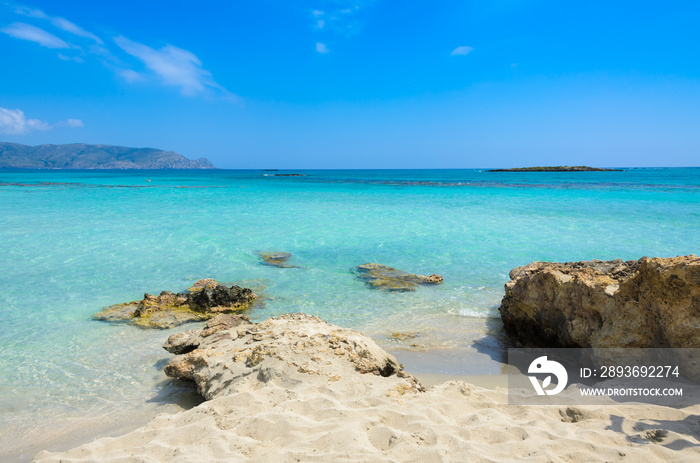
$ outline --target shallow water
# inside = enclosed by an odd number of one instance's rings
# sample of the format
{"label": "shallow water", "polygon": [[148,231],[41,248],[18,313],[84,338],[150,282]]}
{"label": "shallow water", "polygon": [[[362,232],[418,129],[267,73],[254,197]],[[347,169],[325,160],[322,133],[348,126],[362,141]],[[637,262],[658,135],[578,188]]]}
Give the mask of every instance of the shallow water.
{"label": "shallow water", "polygon": [[[160,347],[169,334],[182,330],[153,331],[92,321],[91,315],[106,305],[141,298],[144,292],[181,291],[199,278],[212,277],[224,282],[243,282],[264,294],[265,306],[249,314],[256,321],[282,313],[302,311],[367,333],[396,354],[408,367],[434,373],[462,375],[498,372],[497,360],[505,341],[495,318],[509,270],[536,260],[566,261],[698,254],[700,242],[700,168],[681,169],[633,169],[622,172],[576,173],[491,173],[480,170],[410,171],[297,171],[303,176],[281,177],[273,175],[290,171],[157,171],[0,171],[0,310],[0,428],[5,440],[30,439],[39,422],[56,422],[73,417],[106,415],[115,410],[154,408],[178,400],[178,390],[162,373],[163,360],[170,356]],[[443,275],[444,284],[406,293],[391,293],[369,289],[350,272],[354,265],[375,261],[414,273]],[[283,269],[260,264],[257,252],[265,250],[288,251],[299,268]],[[402,342],[389,337],[394,332],[417,332],[419,336]]]}

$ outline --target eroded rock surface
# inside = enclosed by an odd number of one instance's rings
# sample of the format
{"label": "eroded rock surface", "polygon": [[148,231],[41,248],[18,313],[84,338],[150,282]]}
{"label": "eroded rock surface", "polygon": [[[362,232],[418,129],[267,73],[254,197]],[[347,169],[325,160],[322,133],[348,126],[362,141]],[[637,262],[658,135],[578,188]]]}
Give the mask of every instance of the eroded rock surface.
{"label": "eroded rock surface", "polygon": [[414,291],[420,284],[427,285],[439,284],[443,282],[443,277],[436,274],[426,276],[409,273],[384,265],[376,263],[366,263],[356,267],[355,272],[359,278],[372,288],[390,291]]}
{"label": "eroded rock surface", "polygon": [[167,329],[186,323],[207,320],[220,313],[227,313],[240,311],[249,308],[258,297],[252,290],[235,285],[229,287],[222,285],[211,279],[197,281],[190,289],[188,293],[173,293],[165,290],[156,296],[146,293],[141,301],[134,301],[107,307],[93,316],[95,319],[112,322],[127,322],[143,328],[154,328]]}
{"label": "eroded rock surface", "polygon": [[242,315],[222,315],[210,320],[203,330],[191,330],[171,336],[163,348],[179,356],[172,359],[165,368],[167,376],[194,381],[200,394],[208,400],[242,391],[259,383],[266,383],[273,380],[290,387],[303,382],[318,381],[322,383],[355,380],[357,373],[396,378],[386,383],[404,392],[423,390],[421,385],[412,376],[402,372],[402,367],[393,356],[385,352],[369,338],[353,330],[334,326],[317,317],[304,314],[287,314],[255,324]]}
{"label": "eroded rock surface", "polygon": [[194,283],[187,291],[193,292],[198,291],[206,287],[210,287],[212,288],[220,284],[214,279],[210,278],[204,278],[206,279],[201,279]]}
{"label": "eroded rock surface", "polygon": [[511,280],[505,286],[506,293],[499,310],[507,333],[517,344],[533,347],[660,347],[700,348],[700,258],[690,255],[671,258],[642,258],[638,261],[598,261],[567,263],[536,262],[513,269],[510,273]]}

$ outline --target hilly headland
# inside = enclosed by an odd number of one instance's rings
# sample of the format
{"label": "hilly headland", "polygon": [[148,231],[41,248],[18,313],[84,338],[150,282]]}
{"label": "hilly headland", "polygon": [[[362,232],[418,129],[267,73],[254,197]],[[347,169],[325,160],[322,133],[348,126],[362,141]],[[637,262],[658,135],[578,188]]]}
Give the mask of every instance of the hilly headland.
{"label": "hilly headland", "polygon": [[0,168],[37,169],[211,169],[215,168],[211,162],[205,158],[191,160],[175,152],[151,148],[135,148],[107,145],[95,145],[79,143],[59,145],[47,144],[35,146],[0,142]]}

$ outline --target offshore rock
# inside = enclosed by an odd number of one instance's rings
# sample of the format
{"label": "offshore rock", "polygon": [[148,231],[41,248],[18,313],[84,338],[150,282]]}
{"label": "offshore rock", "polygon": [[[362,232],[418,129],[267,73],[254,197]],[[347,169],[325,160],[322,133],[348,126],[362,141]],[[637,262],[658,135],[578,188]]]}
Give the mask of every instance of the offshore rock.
{"label": "offshore rock", "polygon": [[393,356],[385,352],[369,338],[353,330],[334,326],[317,317],[300,313],[283,315],[255,324],[242,315],[222,315],[210,320],[203,330],[191,330],[171,336],[163,347],[168,351],[179,355],[171,360],[165,368],[166,375],[195,382],[199,393],[208,400],[272,383],[289,388],[302,384],[317,382],[321,385],[350,381],[359,373],[394,379],[385,383],[396,393],[416,392],[424,390],[414,377],[403,372],[402,367]]}
{"label": "offshore rock", "polygon": [[206,287],[212,287],[212,288],[218,285],[219,284],[215,279],[209,278],[204,278],[206,279],[201,279],[196,282],[189,288],[188,287],[188,291],[193,292],[198,291]]}
{"label": "offshore rock", "polygon": [[188,303],[193,310],[206,313],[212,313],[229,312],[242,309],[246,307],[258,297],[253,293],[251,289],[242,287],[235,285],[228,287],[220,284],[215,286],[206,286],[200,290],[189,294],[188,297]]}
{"label": "offshore rock", "polygon": [[173,293],[165,290],[157,296],[146,293],[141,301],[135,301],[110,306],[97,313],[92,317],[98,320],[113,322],[126,322],[144,328],[151,328],[168,329],[185,323],[208,320],[220,313],[236,312],[249,308],[258,296],[249,289],[234,285],[229,288],[223,285],[219,285],[215,280],[208,279],[199,281],[191,288],[189,293]]}
{"label": "offshore rock", "polygon": [[265,264],[281,268],[298,268],[297,266],[289,264],[288,261],[292,256],[292,254],[287,252],[269,251],[261,252],[258,254],[260,258]]}
{"label": "offshore rock", "polygon": [[421,284],[426,285],[431,285],[443,283],[443,277],[436,274],[426,276],[408,273],[385,265],[374,263],[366,263],[356,267],[355,272],[358,278],[363,281],[371,288],[392,291],[415,291],[416,287]]}
{"label": "offshore rock", "polygon": [[591,347],[595,348],[630,347],[645,348],[649,347],[700,348],[700,258],[693,255],[670,258],[642,258],[637,261],[598,261],[567,263],[536,262],[512,270],[499,311],[507,333],[516,344],[528,347]]}

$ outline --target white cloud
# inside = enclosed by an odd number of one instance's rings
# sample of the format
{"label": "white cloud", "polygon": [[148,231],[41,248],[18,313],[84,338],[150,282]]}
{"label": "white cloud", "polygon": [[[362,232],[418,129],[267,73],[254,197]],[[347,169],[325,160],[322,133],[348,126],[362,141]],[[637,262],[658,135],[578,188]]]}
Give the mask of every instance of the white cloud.
{"label": "white cloud", "polygon": [[473,49],[472,47],[468,46],[460,46],[456,48],[451,52],[451,56],[466,55],[470,53]]}
{"label": "white cloud", "polygon": [[[132,41],[122,36],[114,38],[115,43],[127,53],[141,60],[147,68],[154,72],[165,84],[178,87],[183,95],[190,96],[203,93],[208,89],[215,89],[228,94],[226,90],[214,81],[210,72],[202,68],[202,63],[194,54],[186,50],[170,45],[157,50],[140,43]],[[126,78],[133,77],[133,73],[127,73]]]}
{"label": "white cloud", "polygon": [[56,125],[60,127],[82,127],[86,125],[79,119],[67,119],[64,121],[62,121],[57,124]]}
{"label": "white cloud", "polygon": [[131,83],[137,81],[144,80],[143,76],[139,73],[130,69],[124,69],[119,71],[119,75],[121,75],[126,81]]}
{"label": "white cloud", "polygon": [[56,36],[37,27],[24,23],[16,22],[0,30],[1,31],[6,34],[19,39],[35,42],[44,47],[55,49],[71,48],[69,44]]}
{"label": "white cloud", "polygon": [[83,63],[84,59],[78,56],[68,56],[61,53],[58,53],[58,58],[64,61],[73,61],[77,63]]}
{"label": "white cloud", "polygon": [[77,36],[88,38],[93,40],[99,44],[103,43],[101,39],[95,35],[81,28],[75,24],[63,18],[55,17],[51,19],[52,24],[60,29]]}
{"label": "white cloud", "polygon": [[22,111],[18,109],[12,110],[4,108],[0,108],[0,133],[11,134],[24,134],[29,132],[32,130],[47,130],[51,128],[51,126],[45,122],[35,119],[27,119]]}
{"label": "white cloud", "polygon": [[322,9],[315,9],[311,10],[311,16],[313,19],[313,28],[325,33],[331,33],[347,37],[357,33],[362,27],[362,21],[358,16],[363,8],[373,2],[366,0],[331,0],[333,1],[316,0],[317,3],[323,3],[326,7]]}
{"label": "white cloud", "polygon": [[[23,135],[35,130],[45,131],[53,128],[52,124],[36,119],[27,119],[23,111],[19,109],[12,109],[0,108],[0,133],[15,135]],[[83,122],[78,119],[69,119],[56,123],[55,126],[60,127],[83,127]]]}
{"label": "white cloud", "polygon": [[316,50],[318,53],[325,54],[329,52],[329,51],[326,45],[320,42],[317,42],[316,45]]}
{"label": "white cloud", "polygon": [[52,17],[40,10],[22,6],[17,6],[14,11],[18,14],[34,18],[49,20],[54,26],[64,31],[77,36],[91,39],[100,44],[103,43],[101,39],[95,35],[85,30],[72,22],[60,17]]}
{"label": "white cloud", "polygon": [[48,19],[48,16],[41,10],[23,6],[17,6],[14,8],[15,13],[23,15],[34,18],[44,19]]}
{"label": "white cloud", "polygon": [[52,129],[52,126],[46,122],[36,119],[26,119],[26,125],[27,131],[36,130],[44,131]]}
{"label": "white cloud", "polygon": [[[183,95],[212,95],[230,102],[241,104],[240,98],[214,81],[211,72],[203,68],[197,56],[189,51],[170,45],[156,50],[122,36],[115,37],[114,41],[121,51],[110,42],[106,44],[96,35],[68,20],[60,17],[48,15],[41,10],[23,6],[14,6],[14,13],[30,18],[36,22],[40,20],[48,22],[58,30],[56,35],[43,29],[27,23],[17,22],[0,29],[1,32],[19,39],[31,41],[45,47],[63,50],[57,55],[60,60],[82,63],[91,56],[104,66],[129,83],[154,81],[154,75],[162,84],[177,87]],[[89,43],[75,39],[80,46],[63,39],[69,35],[93,40]],[[122,50],[132,57],[137,58],[141,64],[121,53]],[[318,11],[318,15],[323,15],[323,11]]]}

